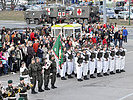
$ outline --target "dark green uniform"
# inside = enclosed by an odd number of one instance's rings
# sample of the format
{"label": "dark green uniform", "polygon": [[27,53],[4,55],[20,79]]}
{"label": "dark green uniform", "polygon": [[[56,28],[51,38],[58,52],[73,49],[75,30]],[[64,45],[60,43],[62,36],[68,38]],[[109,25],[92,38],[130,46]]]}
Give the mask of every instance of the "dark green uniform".
{"label": "dark green uniform", "polygon": [[37,75],[38,66],[35,65],[37,64],[30,64],[29,67],[29,76],[32,77],[31,82],[32,85],[33,83],[32,92],[35,92],[36,80],[37,82],[38,76],[37,78],[38,73]]}
{"label": "dark green uniform", "polygon": [[[49,90],[48,86],[50,77],[50,66],[48,69],[44,69],[44,82],[45,90]],[[48,63],[46,62],[44,65],[46,65]]]}
{"label": "dark green uniform", "polygon": [[37,75],[38,85],[38,89],[41,90],[42,89],[43,81],[42,66],[42,63],[38,62],[37,64],[36,62],[37,70]]}
{"label": "dark green uniform", "polygon": [[56,68],[56,64],[55,60],[52,60],[51,58],[52,65],[51,63],[50,69],[50,73],[52,73],[51,78],[51,86],[53,87],[55,83],[56,79],[56,73],[57,69]]}
{"label": "dark green uniform", "polygon": [[28,100],[27,95],[27,90],[31,89],[29,88],[31,87],[27,85],[27,87],[24,83],[20,83],[18,86],[20,89],[20,94],[19,92],[20,97],[21,97],[25,98],[22,100]]}

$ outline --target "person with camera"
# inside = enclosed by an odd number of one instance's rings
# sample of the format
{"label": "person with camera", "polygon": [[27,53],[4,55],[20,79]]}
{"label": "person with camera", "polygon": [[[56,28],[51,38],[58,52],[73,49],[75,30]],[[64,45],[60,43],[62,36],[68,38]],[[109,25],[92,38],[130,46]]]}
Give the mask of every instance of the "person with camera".
{"label": "person with camera", "polygon": [[44,77],[44,89],[46,90],[50,90],[50,88],[48,87],[50,76],[50,70],[51,64],[52,62],[47,58],[42,59],[44,60],[43,63],[44,61],[43,65]]}

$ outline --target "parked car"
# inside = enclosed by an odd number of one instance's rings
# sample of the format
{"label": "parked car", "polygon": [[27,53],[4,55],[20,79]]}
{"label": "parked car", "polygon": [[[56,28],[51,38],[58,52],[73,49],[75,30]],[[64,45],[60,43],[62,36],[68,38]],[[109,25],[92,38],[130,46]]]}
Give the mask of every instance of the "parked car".
{"label": "parked car", "polygon": [[[118,18],[123,19],[124,19],[125,15],[127,20],[128,17],[129,19],[129,11],[121,11],[120,13],[119,11]],[[133,13],[131,11],[130,15],[130,19],[133,19]]]}
{"label": "parked car", "polygon": [[[115,12],[108,12],[106,13],[106,17],[108,17],[110,19],[115,19],[116,17],[116,16]],[[103,17],[103,15],[100,15],[101,20]]]}

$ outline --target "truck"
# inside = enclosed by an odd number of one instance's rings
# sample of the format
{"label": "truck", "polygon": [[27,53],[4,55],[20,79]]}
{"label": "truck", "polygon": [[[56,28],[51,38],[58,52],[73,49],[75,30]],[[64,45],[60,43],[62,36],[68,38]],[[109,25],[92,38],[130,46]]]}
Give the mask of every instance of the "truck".
{"label": "truck", "polygon": [[76,20],[80,22],[81,23],[86,23],[84,24],[90,23],[94,23],[98,21],[99,21],[100,17],[99,16],[99,10],[98,6],[77,6],[79,7],[75,7],[74,10],[71,11],[70,9],[69,13],[67,17],[71,20]]}
{"label": "truck", "polygon": [[47,11],[45,10],[26,10],[24,15],[24,19],[25,19],[27,24],[31,24],[31,22],[34,22],[34,24],[38,24],[37,25],[44,21],[48,21],[47,22],[49,21],[49,16],[47,15]]}

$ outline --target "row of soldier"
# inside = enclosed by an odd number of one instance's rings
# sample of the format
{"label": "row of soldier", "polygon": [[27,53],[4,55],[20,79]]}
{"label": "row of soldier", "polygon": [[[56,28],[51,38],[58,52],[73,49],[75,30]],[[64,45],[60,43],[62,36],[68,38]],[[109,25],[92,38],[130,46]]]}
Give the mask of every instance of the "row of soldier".
{"label": "row of soldier", "polygon": [[83,75],[84,80],[88,80],[89,79],[88,74],[89,72],[90,78],[96,78],[95,73],[94,75],[95,71],[97,73],[97,77],[108,76],[110,74],[115,74],[115,72],[118,73],[125,72],[124,68],[125,66],[125,53],[126,49],[122,48],[119,48],[117,45],[115,48],[112,46],[109,47],[105,46],[102,48],[100,47],[96,48],[96,46],[92,46],[94,47],[86,48],[84,47],[80,49],[76,47],[74,50],[71,48],[66,52],[64,52],[64,63],[61,70],[58,70],[57,68],[57,72],[60,73],[61,77],[62,80],[66,80],[66,72],[68,76],[68,78],[73,78],[72,76],[73,72],[77,78],[78,81],[83,81],[82,77]]}

